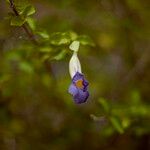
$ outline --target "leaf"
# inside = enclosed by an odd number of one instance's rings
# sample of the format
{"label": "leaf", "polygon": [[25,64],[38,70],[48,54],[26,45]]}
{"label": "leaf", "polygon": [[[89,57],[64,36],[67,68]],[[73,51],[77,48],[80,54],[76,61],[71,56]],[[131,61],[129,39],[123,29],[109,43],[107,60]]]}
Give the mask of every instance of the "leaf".
{"label": "leaf", "polygon": [[25,9],[20,13],[24,16],[29,16],[35,13],[36,12],[34,6],[30,5],[26,6]]}
{"label": "leaf", "polygon": [[30,17],[27,17],[26,20],[28,24],[33,31],[36,29],[36,24],[34,19]]}
{"label": "leaf", "polygon": [[25,72],[28,73],[33,73],[33,67],[31,66],[32,65],[27,62],[21,62],[19,65],[20,69]]}
{"label": "leaf", "polygon": [[95,46],[95,45],[93,41],[89,36],[83,35],[81,36],[80,36],[76,39],[83,45]]}
{"label": "leaf", "polygon": [[52,51],[52,48],[50,47],[41,47],[39,50],[40,52],[47,53]]}
{"label": "leaf", "polygon": [[107,101],[106,99],[102,98],[101,99],[100,97],[99,102],[102,106],[105,112],[108,113],[109,113],[110,109],[110,105]]}
{"label": "leaf", "polygon": [[26,7],[30,5],[29,1],[27,0],[15,0],[15,4],[16,8],[20,15],[21,14],[22,14]]}
{"label": "leaf", "polygon": [[41,37],[45,39],[49,39],[49,34],[45,31],[37,31],[36,33],[41,36]]}
{"label": "leaf", "polygon": [[111,116],[110,119],[110,121],[115,129],[121,134],[124,133],[124,130],[120,120],[116,117],[115,116]]}
{"label": "leaf", "polygon": [[77,33],[73,32],[74,31],[69,31],[68,33],[72,41],[75,41],[77,38],[78,37]]}
{"label": "leaf", "polygon": [[68,44],[72,41],[71,40],[69,33],[65,32],[66,33],[56,32],[58,33],[53,33],[50,38],[50,43],[54,45],[61,45]]}
{"label": "leaf", "polygon": [[101,124],[99,125],[103,125],[107,123],[107,118],[106,120],[105,116],[100,116],[100,117],[93,115],[95,114],[90,114],[91,119],[93,119],[93,121],[98,122]]}
{"label": "leaf", "polygon": [[126,117],[127,118],[124,117],[122,121],[122,125],[124,129],[129,127],[131,123],[130,119]]}
{"label": "leaf", "polygon": [[58,60],[59,60],[63,59],[66,55],[66,50],[62,50],[59,54],[54,57],[53,58],[53,59]]}
{"label": "leaf", "polygon": [[13,26],[21,26],[25,23],[25,19],[24,19],[20,16],[13,16],[11,19],[11,23],[9,23]]}

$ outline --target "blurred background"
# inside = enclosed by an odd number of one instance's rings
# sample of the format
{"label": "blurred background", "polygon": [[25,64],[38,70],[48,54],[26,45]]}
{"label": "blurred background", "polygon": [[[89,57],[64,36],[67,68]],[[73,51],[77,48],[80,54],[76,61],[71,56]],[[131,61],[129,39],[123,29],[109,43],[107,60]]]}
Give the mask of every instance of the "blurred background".
{"label": "blurred background", "polygon": [[[150,150],[150,144],[150,79],[150,0],[83,0],[31,0],[27,2],[26,0],[15,0],[14,5],[22,18],[23,23],[16,17],[8,1],[0,0],[0,150],[78,150],[82,149],[93,150],[98,150],[102,149],[109,150]],[[70,41],[77,38],[81,38],[81,46],[79,52],[79,58],[81,62],[83,72],[86,78],[89,82],[89,88],[90,96],[87,102],[80,105],[76,105],[67,90],[71,82],[71,80],[68,69],[68,63],[71,56],[71,52],[68,48]],[[24,22],[36,40],[40,42],[40,45],[35,42],[27,34],[22,26]],[[29,2],[32,6],[25,10],[24,8]],[[67,36],[69,32],[69,39]]]}

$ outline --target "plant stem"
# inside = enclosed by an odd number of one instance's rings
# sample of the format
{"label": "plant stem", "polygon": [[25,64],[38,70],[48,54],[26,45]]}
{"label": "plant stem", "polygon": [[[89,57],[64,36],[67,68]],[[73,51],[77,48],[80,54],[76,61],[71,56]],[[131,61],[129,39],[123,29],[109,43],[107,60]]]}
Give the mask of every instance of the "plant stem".
{"label": "plant stem", "polygon": [[[32,31],[28,25],[29,24],[23,24],[22,27],[28,36],[30,40],[31,40],[34,45],[39,45],[39,44],[35,38],[34,33],[33,35]],[[20,16],[15,6],[14,1],[15,0],[9,0],[10,4],[10,6],[16,16]],[[52,72],[52,68],[50,64],[51,63],[45,62],[45,67],[48,72],[50,72],[51,76],[55,77],[53,71]]]}
{"label": "plant stem", "polygon": [[[27,24],[23,24],[22,27],[28,36],[31,41],[36,45],[38,45],[38,44],[37,40],[36,40],[34,35],[31,30],[31,28],[30,30]],[[16,8],[13,0],[9,0],[10,4],[10,6],[16,16],[20,16]]]}

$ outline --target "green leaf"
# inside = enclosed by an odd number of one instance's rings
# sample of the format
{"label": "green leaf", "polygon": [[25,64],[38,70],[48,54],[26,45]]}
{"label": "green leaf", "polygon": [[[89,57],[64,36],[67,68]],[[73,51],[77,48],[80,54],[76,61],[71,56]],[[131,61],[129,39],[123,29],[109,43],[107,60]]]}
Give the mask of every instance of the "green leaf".
{"label": "green leaf", "polygon": [[66,50],[62,50],[59,54],[54,57],[53,58],[53,59],[58,60],[59,60],[63,59],[66,55]]}
{"label": "green leaf", "polygon": [[22,14],[26,7],[30,5],[28,0],[16,0],[14,1],[15,3],[16,8],[20,15],[21,14]]}
{"label": "green leaf", "polygon": [[83,45],[95,46],[95,44],[92,39],[88,36],[84,35],[80,36],[76,39]]}
{"label": "green leaf", "polygon": [[77,33],[73,32],[74,31],[69,31],[68,33],[72,41],[75,41],[77,38],[78,37]]}
{"label": "green leaf", "polygon": [[110,105],[107,101],[106,99],[102,98],[101,99],[100,97],[99,102],[102,106],[105,112],[108,113],[110,112]]}
{"label": "green leaf", "polygon": [[120,120],[116,117],[115,116],[111,116],[110,119],[110,121],[115,129],[121,134],[124,133],[124,130]]}
{"label": "green leaf", "polygon": [[48,53],[52,51],[52,48],[50,47],[43,47],[39,48],[39,51],[44,53]]}
{"label": "green leaf", "polygon": [[21,26],[25,23],[25,19],[24,19],[20,16],[13,16],[11,19],[11,23],[9,23],[13,26]]}
{"label": "green leaf", "polygon": [[34,31],[36,28],[36,23],[34,19],[30,17],[27,17],[26,20],[30,28]]}
{"label": "green leaf", "polygon": [[34,7],[35,6],[29,5],[28,6],[27,5],[21,14],[25,16],[29,16],[35,13],[36,12]]}
{"label": "green leaf", "polygon": [[36,33],[41,36],[41,37],[45,39],[49,39],[49,34],[45,31],[37,31]]}
{"label": "green leaf", "polygon": [[53,33],[50,38],[50,43],[54,45],[63,45],[68,44],[72,41],[71,40],[69,33],[65,32],[66,33],[56,32],[58,33]]}
{"label": "green leaf", "polygon": [[130,119],[126,117],[124,117],[122,121],[122,125],[124,129],[129,127],[131,123]]}
{"label": "green leaf", "polygon": [[23,71],[27,73],[33,73],[33,67],[31,66],[32,65],[27,62],[22,62],[19,64],[19,68]]}

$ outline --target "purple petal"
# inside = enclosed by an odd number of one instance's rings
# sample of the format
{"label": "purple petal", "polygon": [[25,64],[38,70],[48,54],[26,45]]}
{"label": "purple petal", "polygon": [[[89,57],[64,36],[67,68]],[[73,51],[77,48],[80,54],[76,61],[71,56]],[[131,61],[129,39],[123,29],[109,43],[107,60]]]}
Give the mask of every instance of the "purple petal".
{"label": "purple petal", "polygon": [[83,85],[87,87],[89,84],[87,80],[83,78]]}
{"label": "purple petal", "polygon": [[76,86],[73,84],[71,84],[68,90],[68,92],[74,96],[77,94],[78,94],[78,90]]}
{"label": "purple petal", "polygon": [[84,85],[83,91],[87,91],[88,85],[89,85],[88,81],[84,79],[83,82],[83,87]]}
{"label": "purple petal", "polygon": [[89,95],[88,91],[84,92],[82,90],[78,89],[78,94],[77,94],[73,97],[75,102],[75,103],[80,104],[86,102],[86,101],[89,96]]}
{"label": "purple petal", "polygon": [[[86,102],[86,101],[89,96],[89,92],[87,91],[88,87],[88,83],[89,85],[88,81],[84,78],[84,75],[78,72],[74,75],[74,76],[72,80],[72,82],[68,90],[69,93],[73,96],[75,103],[79,104],[82,103]],[[82,80],[83,87],[82,88],[78,86],[77,86],[76,82],[77,84],[78,80]]]}
{"label": "purple petal", "polygon": [[78,80],[82,79],[83,81],[84,77],[83,74],[82,74],[78,72],[77,72],[72,79],[73,84],[74,83]]}

